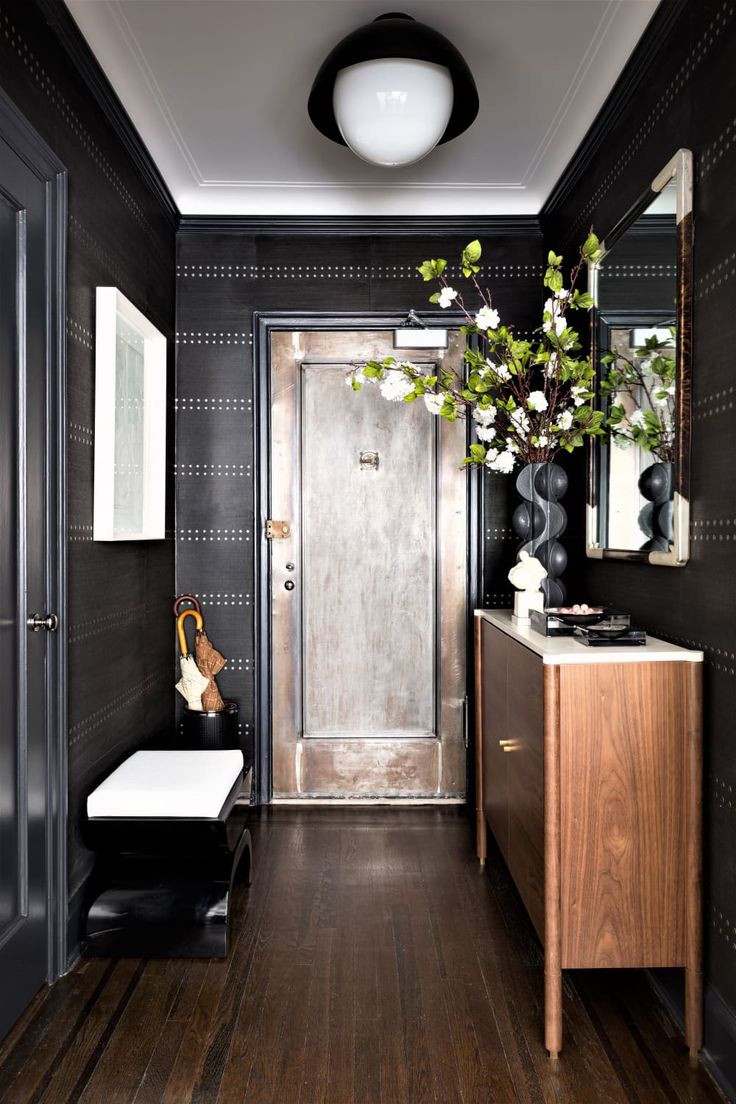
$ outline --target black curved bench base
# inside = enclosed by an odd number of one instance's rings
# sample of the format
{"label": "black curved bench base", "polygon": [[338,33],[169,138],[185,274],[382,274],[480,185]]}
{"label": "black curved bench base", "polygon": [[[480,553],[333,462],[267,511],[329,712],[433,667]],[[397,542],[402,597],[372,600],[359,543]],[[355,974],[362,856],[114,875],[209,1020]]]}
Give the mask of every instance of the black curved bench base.
{"label": "black curved bench base", "polygon": [[[174,818],[141,818],[130,822],[126,828],[125,818],[88,820],[88,837],[98,850],[97,863],[91,879],[84,918],[83,955],[97,957],[226,957],[228,949],[229,914],[235,877],[250,885],[252,873],[252,850],[250,833],[246,826],[248,806],[237,805],[229,799],[217,819],[178,821]],[[139,850],[130,850],[131,840]]]}

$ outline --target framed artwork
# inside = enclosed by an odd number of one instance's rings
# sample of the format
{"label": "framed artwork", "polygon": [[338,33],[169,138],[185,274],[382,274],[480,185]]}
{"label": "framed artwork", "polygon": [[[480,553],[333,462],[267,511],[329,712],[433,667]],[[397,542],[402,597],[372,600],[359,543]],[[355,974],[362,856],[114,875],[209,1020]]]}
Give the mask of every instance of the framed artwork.
{"label": "framed artwork", "polygon": [[166,338],[116,287],[97,287],[96,292],[95,427],[93,540],[98,541],[153,540],[165,538],[166,401]]}

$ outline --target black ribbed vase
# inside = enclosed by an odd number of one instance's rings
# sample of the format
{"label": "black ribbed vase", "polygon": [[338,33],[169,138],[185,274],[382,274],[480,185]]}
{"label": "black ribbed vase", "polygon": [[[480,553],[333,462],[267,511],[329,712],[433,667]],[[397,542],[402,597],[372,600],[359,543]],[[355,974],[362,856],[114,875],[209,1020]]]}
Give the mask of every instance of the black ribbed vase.
{"label": "black ribbed vase", "polygon": [[541,585],[547,607],[556,607],[564,602],[566,591],[559,578],[567,564],[567,553],[558,539],[566,528],[567,514],[559,501],[567,490],[568,482],[567,475],[560,466],[552,462],[528,463],[519,473],[516,480],[516,487],[523,501],[515,510],[512,520],[513,531],[521,542],[517,550],[517,560],[522,550],[536,557],[547,570],[548,575]]}

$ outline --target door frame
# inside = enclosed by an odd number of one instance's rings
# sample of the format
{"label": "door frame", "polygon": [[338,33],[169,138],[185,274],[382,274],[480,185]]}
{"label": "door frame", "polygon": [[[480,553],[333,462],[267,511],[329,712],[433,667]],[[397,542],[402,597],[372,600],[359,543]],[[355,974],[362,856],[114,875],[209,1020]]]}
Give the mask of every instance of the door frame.
{"label": "door frame", "polygon": [[[254,585],[255,635],[254,756],[253,800],[255,804],[269,804],[272,799],[272,725],[271,600],[270,561],[267,542],[263,538],[266,520],[269,516],[271,468],[270,458],[271,430],[270,340],[272,332],[392,330],[404,326],[407,320],[407,311],[383,312],[253,312],[253,338],[254,498],[254,542],[255,562]],[[472,656],[473,628],[473,610],[483,595],[482,562],[483,516],[482,473],[473,467],[469,473],[467,506],[468,528],[467,624],[466,643],[468,657]],[[431,312],[422,312],[421,319],[427,326],[448,329],[459,328],[467,319],[459,312]],[[470,720],[472,713],[469,708],[466,712],[466,748],[469,742]]]}
{"label": "door frame", "polygon": [[[47,776],[46,785],[46,837],[48,925],[47,960],[47,982],[53,982],[67,970],[67,809],[68,805],[67,688],[67,626],[66,471],[66,249],[67,227],[67,170],[61,161],[0,87],[0,138],[11,148],[46,187],[45,293],[47,322],[45,360],[46,394],[46,426],[45,581],[45,610],[58,614],[60,630],[47,636],[46,675],[44,689],[46,721]],[[25,554],[25,533],[20,533],[20,554]]]}

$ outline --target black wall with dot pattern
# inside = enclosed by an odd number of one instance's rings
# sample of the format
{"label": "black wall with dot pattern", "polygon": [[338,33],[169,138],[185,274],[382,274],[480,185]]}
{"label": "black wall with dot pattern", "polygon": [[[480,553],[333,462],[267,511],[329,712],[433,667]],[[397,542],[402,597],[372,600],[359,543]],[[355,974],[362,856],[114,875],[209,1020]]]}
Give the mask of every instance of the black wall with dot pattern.
{"label": "black wall with dot pattern", "polygon": [[[667,36],[649,56],[605,140],[577,165],[562,193],[542,214],[548,245],[570,249],[592,222],[602,237],[617,223],[679,147],[691,148],[694,155],[694,285],[693,410],[691,466],[691,558],[686,568],[674,569],[629,563],[580,561],[587,598],[629,609],[648,629],[673,642],[704,651],[705,775],[705,921],[706,975],[713,989],[708,1004],[706,1046],[725,1063],[729,1044],[732,1064],[728,1074],[736,1090],[736,903],[736,586],[736,436],[733,425],[735,389],[731,331],[736,300],[736,204],[733,199],[736,170],[736,5],[733,0],[690,0],[681,4]],[[633,268],[630,279],[644,276]]]}
{"label": "black wall with dot pattern", "polygon": [[[410,235],[387,232],[352,236],[350,227],[307,235],[280,232],[186,231],[186,219],[178,237],[176,515],[178,591],[198,594],[206,606],[208,632],[229,661],[219,680],[223,694],[240,702],[242,746],[250,757],[253,743],[254,655],[254,545],[264,537],[254,530],[253,324],[253,311],[342,312],[362,313],[429,309],[427,288],[415,268],[426,256],[443,256],[453,264],[472,233],[448,233],[438,218],[432,231]],[[537,324],[542,300],[541,235],[535,218],[515,232],[484,218],[482,279],[491,289],[502,318],[522,332]],[[516,544],[508,527],[510,481],[489,475],[485,481],[486,507],[483,604],[490,607],[509,606],[511,599],[506,574],[514,559]]]}
{"label": "black wall with dot pattern", "polygon": [[[81,898],[92,859],[81,838],[81,822],[87,793],[123,758],[153,734],[173,724],[173,619],[170,606],[174,583],[173,472],[170,478],[168,537],[162,542],[98,543],[92,542],[95,286],[116,285],[169,339],[173,385],[175,219],[148,187],[35,0],[0,0],[0,84],[68,169],[67,382],[67,502],[68,604],[66,630],[69,647],[69,827],[68,831],[69,953],[73,956],[78,945],[78,921]],[[173,460],[173,432],[168,456]]]}

